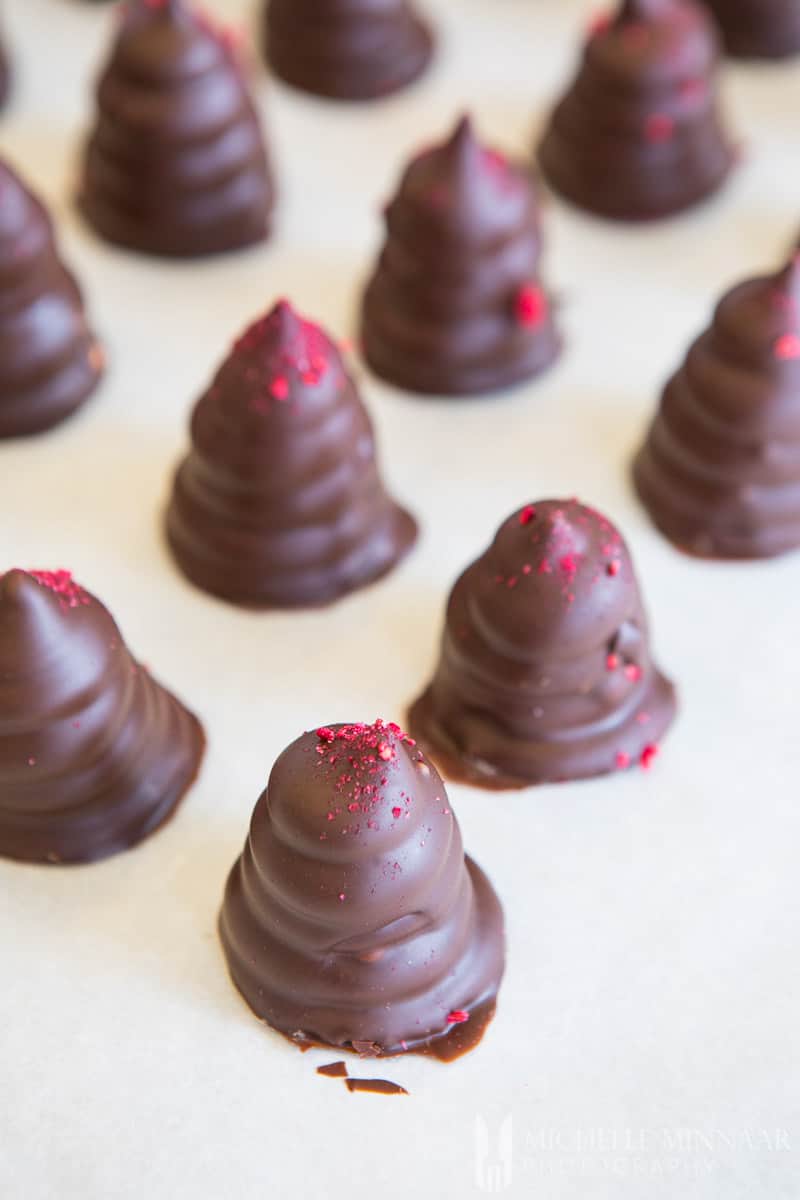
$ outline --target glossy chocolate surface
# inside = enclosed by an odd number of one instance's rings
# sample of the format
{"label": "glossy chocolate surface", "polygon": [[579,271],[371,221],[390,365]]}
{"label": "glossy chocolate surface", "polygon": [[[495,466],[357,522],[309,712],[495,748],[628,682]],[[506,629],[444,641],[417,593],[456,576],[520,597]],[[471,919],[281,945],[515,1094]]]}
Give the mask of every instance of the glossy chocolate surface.
{"label": "glossy chocolate surface", "polygon": [[682,365],[667,383],[656,415],[633,467],[636,488],[657,527],[680,548],[701,556],[740,559],[770,557],[800,547],[800,263],[795,259],[777,274],[748,280],[731,289],[718,304],[711,325],[694,341]]}
{"label": "glossy chocolate surface", "polygon": [[266,0],[263,17],[264,53],[271,70],[284,81],[301,90],[339,100],[369,100],[385,96],[409,85],[425,70],[432,56],[433,40],[430,29],[407,0]]}
{"label": "glossy chocolate surface", "polygon": [[491,546],[458,579],[449,598],[439,662],[432,683],[410,712],[410,729],[423,748],[449,775],[488,787],[513,787],[591,777],[638,764],[649,766],[675,713],[674,690],[651,659],[646,619],[628,550],[618,531],[604,516],[574,500],[550,500],[524,506],[502,524]]}
{"label": "glossy chocolate surface", "polygon": [[720,119],[717,94],[718,37],[707,11],[694,0],[624,0],[612,18],[597,20],[586,42],[576,77],[553,112],[538,150],[539,164],[549,184],[575,205],[607,218],[634,221],[665,217],[694,205],[721,187],[736,158]]}
{"label": "glossy chocolate surface", "polygon": [[408,550],[416,537],[416,523],[385,491],[377,468],[374,436],[370,420],[336,346],[321,329],[300,317],[284,300],[243,334],[194,409],[191,424],[192,448],[177,473],[166,520],[169,543],[180,568],[196,586],[233,603],[260,608],[322,605],[387,573]]}
{"label": "glossy chocolate surface", "polygon": [[86,149],[79,201],[86,218],[103,239],[140,252],[160,256],[195,257],[233,250],[263,240],[269,232],[273,190],[261,126],[236,52],[223,33],[184,0],[132,0],[123,11],[121,24],[97,91],[97,118]]}
{"label": "glossy chocolate surface", "polygon": [[78,863],[96,860],[133,846],[166,820],[197,775],[205,741],[198,721],[132,658],[111,615],[97,599],[78,585],[68,572],[28,572],[13,569],[0,576],[0,856],[40,863]]}
{"label": "glossy chocolate surface", "polygon": [[503,918],[499,903],[484,873],[464,855],[459,828],[439,774],[396,726],[379,722],[370,725],[335,725],[302,735],[279,756],[254,813],[247,843],[228,880],[220,921],[222,942],[233,979],[254,1012],[276,1029],[301,1042],[311,1041],[377,1056],[429,1049],[456,1029],[469,1032],[470,1013],[495,1001],[504,968]]}
{"label": "glossy chocolate surface", "polygon": [[733,57],[761,59],[780,59],[800,54],[800,4],[795,0],[705,0],[721,30],[726,50]]}
{"label": "glossy chocolate surface", "polygon": [[542,247],[537,194],[528,174],[477,141],[469,119],[462,119],[447,142],[427,150],[412,160],[386,213],[387,237],[378,263],[363,300],[362,339],[365,358],[377,375],[409,391],[463,396],[502,388],[539,374],[555,360],[560,348],[549,299],[538,277]]}
{"label": "glossy chocolate surface", "polygon": [[93,393],[103,370],[103,354],[88,326],[79,287],[58,256],[51,219],[40,201],[26,187],[7,162],[0,160],[0,439],[42,433],[71,415]]}

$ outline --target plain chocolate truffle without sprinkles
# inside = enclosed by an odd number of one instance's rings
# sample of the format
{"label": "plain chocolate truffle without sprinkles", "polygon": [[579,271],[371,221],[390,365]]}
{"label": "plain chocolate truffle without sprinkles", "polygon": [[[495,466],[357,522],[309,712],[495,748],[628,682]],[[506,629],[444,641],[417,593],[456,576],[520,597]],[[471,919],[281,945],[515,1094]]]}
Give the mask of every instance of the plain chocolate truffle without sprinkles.
{"label": "plain chocolate truffle without sprinkles", "polygon": [[723,184],[736,158],[720,119],[717,80],[719,52],[717,32],[707,11],[694,0],[623,0],[615,15],[595,21],[586,42],[577,75],[552,114],[538,151],[539,164],[548,183],[569,201],[600,216],[629,222],[666,217],[701,202]]}
{"label": "plain chocolate truffle without sprinkles", "polygon": [[412,160],[386,213],[387,237],[362,303],[361,334],[365,359],[378,376],[408,391],[444,395],[465,395],[501,389],[539,374],[552,364],[560,349],[550,301],[539,274],[542,245],[537,194],[528,173],[477,141],[469,118],[461,119],[448,141],[425,151]]}
{"label": "plain chocolate truffle without sprinkles", "polygon": [[254,812],[247,842],[228,879],[220,920],[222,942],[233,981],[257,1016],[300,1043],[314,1042],[377,1056],[417,1051],[448,1059],[475,1044],[491,1016],[504,969],[503,918],[499,902],[485,874],[464,854],[460,832],[440,776],[415,745],[395,724],[382,722],[333,725],[304,734],[279,756]]}
{"label": "plain chocolate truffle without sprinkles", "polygon": [[132,0],[122,8],[121,24],[97,91],[97,117],[85,154],[78,203],[90,225],[105,240],[144,254],[169,257],[199,257],[233,250],[261,241],[269,234],[274,191],[260,122],[233,42],[186,0]]}
{"label": "plain chocolate truffle without sprinkles", "polygon": [[191,421],[191,450],[177,471],[167,517],[168,542],[182,571],[198,587],[232,603],[254,607],[275,608],[323,605],[386,574],[409,549],[416,538],[416,523],[387,493],[379,475],[372,424],[338,350],[322,329],[299,316],[285,300],[243,334],[194,409]]}
{"label": "plain chocolate truffle without sprinkles", "polygon": [[734,57],[749,59],[778,59],[796,56],[800,51],[800,4],[795,0],[704,0],[720,27],[727,53]]}
{"label": "plain chocolate truffle without sprinkles", "polygon": [[88,325],[80,290],[71,272],[64,266],[56,247],[51,219],[43,206],[5,161],[0,160],[0,439],[36,434],[54,427],[78,409],[95,390],[103,370],[103,353]]}
{"label": "plain chocolate truffle without sprinkles", "polygon": [[710,326],[692,344],[683,363],[665,386],[657,412],[634,464],[634,481],[640,497],[657,527],[677,546],[698,556],[748,560],[771,557],[800,547],[800,260],[796,257],[778,273],[745,280],[725,294],[717,306]]}
{"label": "plain chocolate truffle without sprinkles", "polygon": [[78,863],[96,860],[133,846],[161,825],[170,815],[197,775],[205,743],[200,723],[132,657],[109,611],[65,571],[25,571],[14,569],[0,576],[0,855],[29,862]]}
{"label": "plain chocolate truffle without sprinkles", "polygon": [[358,101],[373,100],[393,93],[411,84],[428,66],[433,52],[433,37],[428,26],[408,0],[266,0],[263,16],[264,53],[272,72],[284,81],[298,89],[332,99]]}
{"label": "plain chocolate truffle without sprinkles", "polygon": [[523,507],[503,523],[489,549],[465,570],[450,593],[439,661],[432,683],[410,711],[410,729],[424,749],[448,775],[487,787],[506,788],[592,777],[637,764],[649,767],[676,710],[674,689],[651,659],[647,624],[629,553],[621,535],[607,518],[574,500],[543,500]]}

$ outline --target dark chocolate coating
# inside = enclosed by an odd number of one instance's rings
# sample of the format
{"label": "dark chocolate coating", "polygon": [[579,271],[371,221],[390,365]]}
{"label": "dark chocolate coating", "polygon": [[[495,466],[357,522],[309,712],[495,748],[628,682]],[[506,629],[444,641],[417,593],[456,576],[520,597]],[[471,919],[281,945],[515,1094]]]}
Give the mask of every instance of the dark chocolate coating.
{"label": "dark chocolate coating", "polygon": [[10,91],[11,77],[10,65],[4,41],[0,39],[0,108],[6,103]]}
{"label": "dark chocolate coating", "polygon": [[165,821],[197,775],[205,745],[200,722],[133,660],[107,608],[73,581],[68,572],[44,573],[12,570],[0,577],[0,855],[29,862],[76,863],[93,861],[133,846]]}
{"label": "dark chocolate coating", "polygon": [[439,774],[397,727],[378,722],[373,725],[336,726],[303,735],[280,755],[254,811],[248,841],[228,880],[220,920],[222,942],[234,982],[257,1015],[287,1035],[340,1048],[367,1045],[375,1055],[425,1050],[452,1030],[452,1013],[471,1013],[495,1000],[504,969],[503,918],[499,902],[485,875],[464,853],[459,829]]}
{"label": "dark chocolate coating", "polygon": [[338,350],[322,330],[299,317],[284,300],[243,334],[194,409],[191,422],[192,449],[178,470],[167,516],[167,533],[172,552],[185,575],[200,588],[236,604],[259,607],[287,607],[325,604],[384,575],[408,551],[416,536],[416,523],[385,491],[377,469],[372,426],[352,378],[347,373]]}
{"label": "dark chocolate coating", "polygon": [[79,287],[58,256],[51,220],[40,201],[21,182],[7,163],[0,160],[0,439],[33,434],[49,429],[73,413],[92,394],[103,372],[103,354],[87,324]]}
{"label": "dark chocolate coating", "polygon": [[656,415],[634,464],[634,480],[639,495],[658,528],[681,549],[706,557],[745,559],[770,557],[800,547],[800,265],[794,260],[779,274],[744,281],[725,295],[717,306],[711,326],[692,344],[682,365],[666,385]]}
{"label": "dark chocolate coating", "polygon": [[648,765],[675,712],[674,689],[651,660],[647,625],[629,553],[620,534],[605,517],[573,500],[547,500],[527,506],[504,521],[490,547],[458,579],[449,598],[440,659],[432,684],[411,710],[410,730],[442,768],[468,781],[492,787],[511,787],[592,777],[637,763]]}
{"label": "dark chocolate coating", "polygon": [[263,19],[265,57],[273,73],[297,89],[334,99],[361,101],[382,97],[409,85],[426,69],[432,56],[433,40],[430,29],[407,0],[266,0]]}
{"label": "dark chocolate coating", "polygon": [[406,169],[397,194],[386,211],[387,239],[363,300],[361,334],[365,358],[377,375],[409,391],[448,395],[480,393],[505,387],[542,372],[556,358],[560,348],[549,301],[539,281],[541,238],[537,195],[528,174],[477,142],[468,119],[462,118],[448,142],[421,153]]}
{"label": "dark chocolate coating", "polygon": [[718,37],[706,10],[692,0],[623,0],[615,19],[598,23],[586,42],[577,76],[553,112],[538,151],[541,170],[552,187],[577,206],[606,218],[634,221],[666,217],[698,203],[720,188],[736,159],[719,117],[717,93]]}
{"label": "dark chocolate coating", "polygon": [[232,250],[264,240],[269,231],[274,194],[261,126],[241,68],[226,38],[182,0],[132,0],[125,10],[112,53],[98,85],[98,117],[86,149],[79,205],[94,230],[107,241],[147,254],[174,257],[198,257]]}
{"label": "dark chocolate coating", "polygon": [[779,59],[797,55],[800,51],[800,5],[797,0],[705,0],[721,30],[726,51],[729,55],[740,58],[761,59]]}

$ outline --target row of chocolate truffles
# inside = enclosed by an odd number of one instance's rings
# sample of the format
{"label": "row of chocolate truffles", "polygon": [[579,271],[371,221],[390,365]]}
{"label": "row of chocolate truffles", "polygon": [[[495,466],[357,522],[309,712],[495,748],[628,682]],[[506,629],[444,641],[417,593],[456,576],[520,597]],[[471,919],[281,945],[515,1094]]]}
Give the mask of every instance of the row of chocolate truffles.
{"label": "row of chocolate truffles", "polygon": [[[304,735],[280,755],[254,812],[249,839],[228,880],[219,926],[233,981],[259,1016],[296,1041],[315,1041],[378,1055],[418,1050],[450,1058],[475,1043],[492,1014],[504,967],[503,917],[498,899],[482,870],[464,854],[459,828],[437,770],[397,725],[378,721],[370,725],[335,725]],[[0,577],[0,855],[45,865],[85,863],[131,847],[166,821],[197,775],[205,743],[199,722],[132,657],[107,609],[67,573],[11,570]]]}

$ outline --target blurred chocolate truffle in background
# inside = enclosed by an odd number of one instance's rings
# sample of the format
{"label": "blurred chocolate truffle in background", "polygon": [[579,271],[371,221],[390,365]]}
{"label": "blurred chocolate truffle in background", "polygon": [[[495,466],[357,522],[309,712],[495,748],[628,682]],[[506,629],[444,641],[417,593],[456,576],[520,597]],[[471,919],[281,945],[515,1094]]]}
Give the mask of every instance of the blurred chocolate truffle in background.
{"label": "blurred chocolate truffle in background", "polygon": [[770,557],[800,547],[800,262],[796,257],[777,274],[747,280],[730,290],[718,304],[711,325],[694,341],[682,365],[667,384],[656,415],[634,464],[634,480],[640,497],[658,528],[675,544],[690,553],[707,557],[745,559]]}
{"label": "blurred chocolate truffle in background", "polygon": [[303,735],[279,756],[254,812],[247,842],[228,879],[220,921],[222,942],[233,981],[257,1016],[301,1044],[309,1041],[378,1056],[417,1051],[447,1059],[475,1045],[493,1011],[504,968],[503,916],[497,897],[483,872],[464,854],[460,832],[440,776],[398,726],[378,720],[372,724],[331,725]]}
{"label": "blurred chocolate truffle in background", "polygon": [[416,522],[388,496],[378,471],[372,424],[337,348],[322,329],[301,317],[283,300],[242,335],[195,408],[191,420],[192,448],[177,473],[167,516],[168,541],[181,570],[196,586],[232,603],[257,607],[289,607],[325,604],[384,575],[408,550],[416,538]]}
{"label": "blurred chocolate truffle in background", "polygon": [[0,107],[4,106],[9,96],[11,79],[11,72],[10,63],[4,37],[0,31]]}
{"label": "blurred chocolate truffle in background", "polygon": [[275,75],[296,88],[328,98],[361,101],[380,98],[408,86],[426,69],[432,56],[433,40],[429,27],[407,0],[266,0],[263,13],[264,53],[268,64]]}
{"label": "blurred chocolate truffle in background", "polygon": [[77,410],[96,388],[103,369],[103,353],[87,324],[81,293],[76,281],[60,259],[50,217],[39,199],[33,195],[7,162],[0,160],[0,439],[37,434],[53,427]]}
{"label": "blurred chocolate truffle in background", "polygon": [[0,575],[0,855],[29,862],[74,863],[93,861],[133,846],[165,821],[197,775],[204,748],[203,732],[197,720],[132,658],[109,611],[66,572],[12,570]]}
{"label": "blurred chocolate truffle in background", "polygon": [[721,121],[718,104],[718,37],[708,11],[692,0],[624,0],[614,16],[596,21],[587,39],[577,75],[552,114],[538,150],[539,165],[550,186],[575,205],[604,217],[630,222],[670,216],[701,201],[721,187],[735,162],[735,154]]}
{"label": "blurred chocolate truffle in background", "polygon": [[365,359],[378,376],[408,391],[446,395],[464,395],[501,389],[539,374],[552,364],[560,348],[549,298],[539,276],[542,245],[537,194],[529,173],[478,142],[468,118],[461,119],[449,139],[412,159],[386,212],[387,237],[362,303],[361,334]]}
{"label": "blurred chocolate truffle in background", "polygon": [[621,535],[606,517],[574,500],[548,500],[527,505],[504,521],[490,547],[458,579],[449,598],[439,662],[432,683],[410,711],[410,731],[448,776],[489,787],[500,788],[587,778],[638,764],[649,766],[675,713],[674,689],[652,661],[646,620],[630,556]]}
{"label": "blurred chocolate truffle in background", "polygon": [[705,0],[720,27],[727,53],[734,57],[749,59],[778,59],[791,57],[800,53],[800,3],[796,0]]}
{"label": "blurred chocolate truffle in background", "polygon": [[141,253],[172,257],[196,257],[230,251],[259,242],[268,235],[273,204],[273,188],[260,120],[250,95],[241,63],[229,38],[184,0],[131,0],[122,10],[121,24],[97,90],[98,115],[85,152],[79,202],[86,219],[103,239]]}

